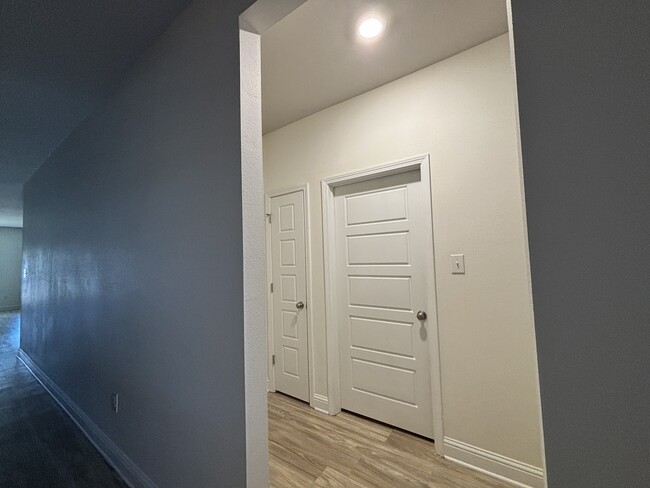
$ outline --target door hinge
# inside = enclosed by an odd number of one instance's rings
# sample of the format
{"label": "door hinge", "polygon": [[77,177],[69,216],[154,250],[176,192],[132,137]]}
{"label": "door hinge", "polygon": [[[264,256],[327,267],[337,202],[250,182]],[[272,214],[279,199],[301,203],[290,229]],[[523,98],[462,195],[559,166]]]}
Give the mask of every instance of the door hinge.
{"label": "door hinge", "polygon": [[275,365],[276,363],[276,357],[274,353],[272,356],[272,365]]}
{"label": "door hinge", "polygon": [[270,292],[273,293],[274,291],[274,287],[273,283],[270,283]]}
{"label": "door hinge", "polygon": [[269,225],[272,221],[272,214],[270,213],[266,213],[266,215],[268,218]]}

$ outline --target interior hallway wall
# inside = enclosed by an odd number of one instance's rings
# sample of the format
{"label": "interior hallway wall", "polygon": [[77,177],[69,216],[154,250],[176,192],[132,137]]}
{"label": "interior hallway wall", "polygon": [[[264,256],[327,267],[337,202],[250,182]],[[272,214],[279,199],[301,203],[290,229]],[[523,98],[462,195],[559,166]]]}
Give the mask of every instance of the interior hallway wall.
{"label": "interior hallway wall", "polygon": [[[135,484],[165,488],[242,487],[246,485],[241,165],[240,152],[239,15],[252,0],[221,1],[195,0],[127,74],[118,90],[70,135],[25,186],[24,258],[26,267],[21,348],[91,420],[154,484]],[[111,412],[112,392],[120,393],[119,414]]]}
{"label": "interior hallway wall", "polygon": [[650,3],[646,0],[606,1],[512,0],[513,17],[532,274],[549,487],[553,488],[576,487],[650,487],[650,414],[650,108]]}
{"label": "interior hallway wall", "polygon": [[22,228],[0,227],[0,311],[21,309],[21,287],[22,265]]}
{"label": "interior hallway wall", "polygon": [[[268,134],[264,138],[265,187],[267,192],[307,183],[310,188],[311,245],[313,300],[310,306],[315,346],[315,393],[327,396],[326,344],[320,180],[327,177],[427,153],[431,154],[435,254],[442,369],[444,436],[540,468],[542,464],[538,382],[522,196],[515,104],[515,88],[508,38],[506,34],[432,66]],[[451,253],[465,253],[467,274],[451,276]]]}
{"label": "interior hallway wall", "polygon": [[242,170],[244,293],[245,367],[247,443],[247,482],[249,487],[262,487],[268,485],[269,471],[269,450],[267,442],[259,442],[259,437],[268,438],[267,379],[266,299],[266,265],[265,242],[264,203],[264,190],[262,160],[261,64],[261,40],[258,34],[242,30],[240,34],[241,84]]}

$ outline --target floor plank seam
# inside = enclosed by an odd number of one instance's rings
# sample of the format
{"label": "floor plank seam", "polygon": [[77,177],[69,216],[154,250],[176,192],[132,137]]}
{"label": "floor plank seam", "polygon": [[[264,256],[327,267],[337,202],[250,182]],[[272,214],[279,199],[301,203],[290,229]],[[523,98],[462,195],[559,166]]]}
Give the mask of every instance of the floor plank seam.
{"label": "floor plank seam", "polygon": [[269,443],[271,458],[271,487],[276,488],[303,488],[298,480],[312,479],[308,486],[316,488],[389,488],[410,487],[437,488],[502,488],[509,486],[483,474],[448,462],[437,454],[432,441],[363,417],[347,412],[332,417],[317,411],[305,403],[279,393],[269,393]]}

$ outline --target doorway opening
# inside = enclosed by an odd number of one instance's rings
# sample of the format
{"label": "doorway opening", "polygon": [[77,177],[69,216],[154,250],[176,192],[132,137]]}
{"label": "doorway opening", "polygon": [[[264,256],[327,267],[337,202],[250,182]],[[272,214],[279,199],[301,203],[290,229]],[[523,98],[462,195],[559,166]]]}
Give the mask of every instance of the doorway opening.
{"label": "doorway opening", "polygon": [[20,320],[21,298],[22,266],[22,238],[23,232],[22,227],[12,227],[1,225],[8,221],[12,223],[10,219],[4,219],[6,222],[0,222],[0,353],[17,350],[20,344]]}
{"label": "doorway opening", "polygon": [[[326,303],[327,343],[338,345],[331,351],[328,391],[334,392],[330,400],[332,414],[345,409],[431,439],[442,438],[442,407],[440,393],[440,369],[432,228],[429,156],[425,155],[323,180],[321,189],[323,214]],[[442,455],[441,441],[436,446]]]}
{"label": "doorway opening", "polygon": [[[271,485],[284,486],[303,482],[378,485],[377,476],[389,484],[427,481],[427,476],[451,476],[437,456],[523,486],[541,487],[545,484],[540,411],[522,187],[514,69],[506,0],[384,2],[315,0],[283,2],[260,0],[242,15],[242,162],[243,166],[245,262],[266,257],[245,279],[247,344],[247,419],[249,427],[264,424],[266,411],[257,404],[269,390]],[[376,471],[366,453],[379,449],[396,455],[388,461],[400,479]],[[329,450],[328,441],[345,445],[345,462]],[[377,433],[372,443],[365,436],[355,437],[360,428]],[[421,464],[415,466],[402,454],[416,451]],[[491,486],[499,482],[480,478],[475,486]],[[262,459],[268,452],[249,452],[249,459]]]}

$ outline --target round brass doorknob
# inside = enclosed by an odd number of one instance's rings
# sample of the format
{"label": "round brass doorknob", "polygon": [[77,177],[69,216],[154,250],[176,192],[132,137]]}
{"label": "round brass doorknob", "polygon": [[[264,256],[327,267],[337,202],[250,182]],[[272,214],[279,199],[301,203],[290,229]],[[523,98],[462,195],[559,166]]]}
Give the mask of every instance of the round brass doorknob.
{"label": "round brass doorknob", "polygon": [[427,319],[427,313],[421,310],[416,313],[417,320],[423,321]]}
{"label": "round brass doorknob", "polygon": [[301,301],[300,301],[296,303],[296,308],[300,310],[304,308],[304,303]]}

